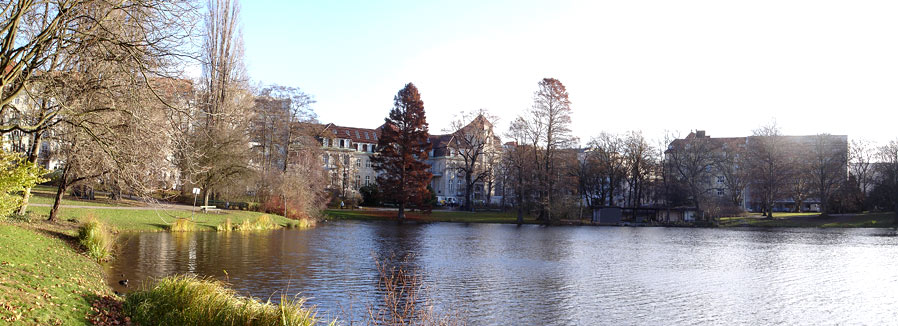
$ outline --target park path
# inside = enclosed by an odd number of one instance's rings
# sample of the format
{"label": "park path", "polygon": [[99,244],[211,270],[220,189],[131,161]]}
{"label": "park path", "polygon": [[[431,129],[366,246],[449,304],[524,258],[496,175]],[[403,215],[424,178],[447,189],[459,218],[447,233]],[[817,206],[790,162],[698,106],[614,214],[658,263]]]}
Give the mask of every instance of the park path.
{"label": "park path", "polygon": [[[60,208],[72,208],[95,209],[104,209],[127,210],[156,210],[160,209],[167,210],[185,210],[189,211],[194,210],[199,211],[199,208],[180,204],[154,204],[156,205],[142,206],[101,206],[79,205],[60,205]],[[41,204],[33,203],[28,206],[43,207],[52,207],[52,204]]]}

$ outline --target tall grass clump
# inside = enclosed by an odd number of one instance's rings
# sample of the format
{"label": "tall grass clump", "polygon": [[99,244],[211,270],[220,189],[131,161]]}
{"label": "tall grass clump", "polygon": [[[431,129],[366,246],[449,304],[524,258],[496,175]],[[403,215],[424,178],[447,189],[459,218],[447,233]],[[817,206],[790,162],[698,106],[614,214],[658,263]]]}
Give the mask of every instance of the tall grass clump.
{"label": "tall grass clump", "polygon": [[286,228],[294,229],[298,228],[299,229],[307,229],[311,228],[315,226],[315,221],[310,219],[304,218],[299,218],[301,219],[293,220],[289,220],[286,224]]}
{"label": "tall grass clump", "polygon": [[196,231],[197,229],[196,223],[188,219],[184,218],[177,218],[170,226],[170,231],[175,232],[185,232]]}
{"label": "tall grass clump", "polygon": [[113,248],[113,236],[105,225],[96,219],[92,218],[78,228],[78,240],[86,249],[88,255],[98,261],[106,261],[111,257]]}
{"label": "tall grass clump", "polygon": [[230,231],[234,229],[234,226],[230,218],[227,218],[224,222],[216,226],[216,230],[219,231]]}
{"label": "tall grass clump", "polygon": [[251,298],[238,296],[234,291],[217,281],[197,278],[193,276],[175,276],[161,279],[155,285],[127,295],[124,305],[124,310],[137,324],[146,325],[314,325],[318,322],[313,311],[303,307],[304,300],[300,298],[291,298],[283,296],[280,304],[263,303]]}
{"label": "tall grass clump", "polygon": [[235,230],[244,231],[267,230],[280,228],[280,226],[272,220],[270,216],[266,214],[267,215],[262,215],[251,221],[247,219],[242,222],[235,227]]}

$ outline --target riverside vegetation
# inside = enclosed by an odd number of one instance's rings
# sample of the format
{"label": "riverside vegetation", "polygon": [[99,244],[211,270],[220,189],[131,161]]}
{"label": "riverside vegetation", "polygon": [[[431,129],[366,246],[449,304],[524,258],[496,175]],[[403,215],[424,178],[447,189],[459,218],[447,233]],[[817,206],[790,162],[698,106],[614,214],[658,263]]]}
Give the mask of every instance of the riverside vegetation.
{"label": "riverside vegetation", "polygon": [[[154,285],[130,294],[125,301],[115,295],[105,281],[101,262],[113,259],[114,233],[136,231],[214,231],[223,227],[236,231],[263,230],[313,226],[311,222],[290,220],[280,216],[242,211],[231,211],[221,214],[199,214],[190,220],[188,211],[127,210],[82,208],[69,208],[61,212],[62,220],[55,222],[44,222],[40,213],[46,214],[47,207],[32,206],[27,215],[14,215],[0,222],[0,320],[22,325],[67,325],[90,324],[99,325],[128,324],[132,317],[142,325],[171,325],[194,324],[225,325],[237,324],[252,325],[309,325],[318,323],[313,310],[302,307],[303,299],[283,298],[279,305],[239,296],[220,282],[181,276],[161,279]],[[174,313],[168,308],[171,303],[194,304]],[[207,294],[203,296],[193,295],[200,292]],[[172,301],[162,302],[163,297]]]}

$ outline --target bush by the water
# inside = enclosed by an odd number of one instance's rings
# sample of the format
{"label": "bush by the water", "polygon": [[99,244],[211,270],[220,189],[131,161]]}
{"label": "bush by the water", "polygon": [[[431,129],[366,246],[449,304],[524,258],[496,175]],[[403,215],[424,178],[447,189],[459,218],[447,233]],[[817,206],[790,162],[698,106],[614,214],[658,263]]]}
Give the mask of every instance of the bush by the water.
{"label": "bush by the water", "polygon": [[241,224],[236,225],[235,229],[241,231],[263,230],[267,230],[280,228],[280,225],[274,222],[269,215],[262,215],[251,221],[248,219],[244,220]]}
{"label": "bush by the water", "polygon": [[113,246],[113,236],[105,225],[94,218],[91,218],[79,228],[78,233],[79,242],[85,247],[89,256],[99,261],[103,261],[107,260],[111,257]]}
{"label": "bush by the water", "polygon": [[292,228],[307,229],[315,226],[316,222],[314,220],[308,219],[300,219],[298,220],[292,220],[288,221],[286,227],[288,228]]}
{"label": "bush by the water", "polygon": [[227,218],[224,222],[216,226],[216,230],[219,231],[230,231],[234,229],[232,222],[230,218]]}
{"label": "bush by the water", "polygon": [[197,229],[196,223],[188,219],[184,218],[177,218],[170,227],[170,231],[175,232],[185,232],[196,231]]}
{"label": "bush by the water", "polygon": [[161,279],[153,286],[128,295],[124,305],[125,312],[139,325],[314,325],[318,322],[313,311],[303,307],[304,300],[281,296],[281,304],[263,303],[251,298],[241,297],[220,282],[188,276],[175,276]]}

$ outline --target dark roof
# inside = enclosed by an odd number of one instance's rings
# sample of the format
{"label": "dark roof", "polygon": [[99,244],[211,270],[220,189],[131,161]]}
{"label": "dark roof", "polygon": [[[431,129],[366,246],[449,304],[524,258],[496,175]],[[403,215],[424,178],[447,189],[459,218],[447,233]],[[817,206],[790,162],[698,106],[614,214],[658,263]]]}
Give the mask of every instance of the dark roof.
{"label": "dark roof", "polygon": [[329,138],[336,138],[349,139],[355,143],[370,143],[375,144],[380,135],[380,128],[376,129],[359,128],[351,127],[338,126],[332,123],[329,123],[325,125],[320,125],[320,130],[317,136]]}

